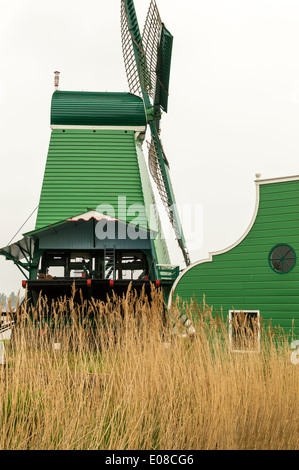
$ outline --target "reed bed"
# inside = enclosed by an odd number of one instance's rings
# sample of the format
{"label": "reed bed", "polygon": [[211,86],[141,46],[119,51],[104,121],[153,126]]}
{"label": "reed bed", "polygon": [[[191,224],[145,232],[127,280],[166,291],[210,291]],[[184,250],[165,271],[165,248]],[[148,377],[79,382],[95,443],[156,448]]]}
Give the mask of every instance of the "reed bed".
{"label": "reed bed", "polygon": [[150,299],[131,290],[121,298],[115,296],[106,302],[92,301],[75,305],[72,299],[62,299],[48,308],[45,299],[40,299],[39,304],[34,310],[25,303],[17,309],[16,323],[10,343],[5,345],[7,365],[0,367],[0,449],[194,450],[199,449],[299,449],[299,365],[292,364],[290,346],[287,340],[278,341],[269,330],[262,331],[260,352],[234,353],[230,350],[227,323],[206,306],[185,306],[185,314],[190,318],[197,308],[196,334],[187,334],[181,320],[181,310],[176,303],[171,312],[165,316],[162,292],[153,288]]}

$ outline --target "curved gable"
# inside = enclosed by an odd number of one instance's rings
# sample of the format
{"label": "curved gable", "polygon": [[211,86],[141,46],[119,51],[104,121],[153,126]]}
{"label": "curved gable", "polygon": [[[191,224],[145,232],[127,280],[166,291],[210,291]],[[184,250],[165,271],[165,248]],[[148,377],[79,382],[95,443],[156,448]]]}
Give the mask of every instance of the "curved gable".
{"label": "curved gable", "polygon": [[226,315],[230,309],[243,310],[260,310],[261,316],[267,319],[272,319],[273,323],[285,327],[291,326],[292,320],[299,317],[299,262],[287,273],[282,274],[273,271],[269,264],[269,253],[274,246],[281,243],[289,245],[299,254],[299,177],[271,180],[256,180],[257,190],[257,200],[255,212],[251,224],[241,239],[231,246],[224,250],[210,254],[209,258],[195,263],[183,272],[174,285],[172,293],[174,298],[179,297],[188,301],[195,296],[197,302],[201,304],[204,294],[208,305],[212,305],[220,313],[221,307]]}

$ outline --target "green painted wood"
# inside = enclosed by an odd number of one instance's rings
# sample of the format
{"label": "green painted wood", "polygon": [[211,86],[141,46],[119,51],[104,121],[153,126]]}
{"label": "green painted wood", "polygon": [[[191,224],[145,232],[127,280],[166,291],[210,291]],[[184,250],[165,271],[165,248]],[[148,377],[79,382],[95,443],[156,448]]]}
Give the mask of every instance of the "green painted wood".
{"label": "green painted wood", "polygon": [[[156,263],[171,264],[166,243],[163,236],[159,215],[156,222],[150,218],[150,205],[155,204],[155,200],[142,150],[141,144],[135,140],[135,131],[113,130],[88,130],[60,129],[52,131],[45,171],[36,223],[36,231],[88,211],[97,209],[100,204],[108,204],[114,207],[116,218],[120,218],[133,205],[139,204],[140,214],[132,213],[128,215],[127,222],[133,221],[138,215],[140,226],[157,232],[157,237],[152,241]],[[119,196],[126,197],[126,204],[119,202]]]}
{"label": "green painted wood", "polygon": [[[116,217],[118,217],[118,196],[126,196],[126,209],[133,204],[144,204],[144,199],[136,149],[134,131],[105,131],[79,130],[53,130],[51,137],[45,171],[36,223],[36,229],[52,224],[83,213],[90,209],[94,210],[101,204],[111,204],[115,209]],[[142,227],[148,227],[145,213],[142,220]]]}
{"label": "green painted wood", "polygon": [[142,98],[129,93],[89,92],[55,91],[52,96],[51,109],[51,125],[95,126],[101,126],[146,127],[146,115]]}
{"label": "green painted wood", "polygon": [[[205,296],[206,303],[219,312],[223,309],[224,316],[228,316],[228,311],[233,308],[237,310],[260,310],[261,317],[266,321],[271,320],[274,326],[282,326],[287,332],[291,331],[293,325],[295,334],[299,334],[299,263],[298,259],[299,249],[299,177],[298,181],[286,182],[280,182],[259,185],[260,195],[260,201],[257,216],[251,230],[241,242],[227,252],[213,256],[213,261],[195,265],[182,276],[177,285],[174,294],[175,299],[178,295],[182,300],[191,301],[194,295],[199,305]],[[293,269],[287,273],[282,274],[273,271],[269,264],[269,253],[274,246],[281,243],[290,245],[297,255],[297,260]]]}

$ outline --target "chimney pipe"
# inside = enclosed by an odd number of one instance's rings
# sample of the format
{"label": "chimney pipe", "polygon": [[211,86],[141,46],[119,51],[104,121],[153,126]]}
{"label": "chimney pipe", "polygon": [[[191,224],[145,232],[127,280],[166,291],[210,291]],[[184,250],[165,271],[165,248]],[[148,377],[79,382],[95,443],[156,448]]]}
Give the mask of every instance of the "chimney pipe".
{"label": "chimney pipe", "polygon": [[55,91],[58,90],[59,84],[59,77],[60,73],[59,71],[55,71],[54,74],[54,79]]}

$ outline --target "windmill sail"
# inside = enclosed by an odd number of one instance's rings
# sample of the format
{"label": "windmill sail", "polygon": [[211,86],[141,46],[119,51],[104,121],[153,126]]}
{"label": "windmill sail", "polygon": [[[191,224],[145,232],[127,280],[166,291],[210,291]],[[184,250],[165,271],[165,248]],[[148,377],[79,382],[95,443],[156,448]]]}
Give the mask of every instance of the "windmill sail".
{"label": "windmill sail", "polygon": [[[142,45],[142,39],[140,35],[139,28],[136,17],[136,15],[128,15],[125,2],[126,1],[122,0],[121,5],[121,28],[122,46],[125,68],[130,91],[132,93],[142,96],[142,89],[148,93],[149,93],[152,88],[150,77],[146,62],[146,57]],[[130,7],[133,14],[135,10],[133,2],[127,2],[131,4]]]}
{"label": "windmill sail", "polygon": [[122,29],[122,39],[124,60],[130,91],[139,94],[143,99],[152,136],[152,140],[149,146],[149,165],[151,174],[156,184],[163,203],[166,209],[187,266],[191,263],[177,209],[169,172],[169,166],[159,137],[160,129],[161,109],[167,112],[168,106],[169,83],[173,38],[162,22],[155,0],[151,0],[142,36],[141,36],[133,0],[121,0],[122,17],[121,21]]}
{"label": "windmill sail", "polygon": [[170,206],[166,188],[165,189],[165,185],[159,160],[157,153],[157,149],[154,137],[152,136],[151,143],[147,142],[148,146],[149,164],[149,169],[152,176],[156,184],[162,201],[166,208]]}
{"label": "windmill sail", "polygon": [[157,70],[157,74],[155,94],[155,105],[159,105],[166,113],[168,110],[168,102],[169,90],[170,72],[171,62],[173,41],[173,37],[163,24],[162,29],[160,43],[158,53]]}
{"label": "windmill sail", "polygon": [[[151,79],[151,83],[156,84],[157,76],[157,71],[158,55],[160,39],[161,35],[162,23],[158,9],[155,1],[151,0],[150,6],[147,15],[143,31],[142,38],[142,42],[147,64]],[[155,95],[155,88],[153,87],[149,90],[149,94],[154,101]]]}
{"label": "windmill sail", "polygon": [[128,23],[128,17],[127,19],[126,8],[123,0],[121,3],[121,30],[122,46],[124,62],[129,88],[131,93],[141,96],[141,89],[138,70],[135,58],[134,50],[132,42],[132,37]]}
{"label": "windmill sail", "polygon": [[146,62],[150,73],[152,83],[155,83],[155,88],[152,88],[149,93],[153,100],[155,106],[160,106],[166,113],[168,108],[169,83],[170,77],[171,56],[172,56],[173,37],[162,22],[155,0],[151,0],[150,6],[148,11],[142,37],[142,42],[146,58]]}
{"label": "windmill sail", "polygon": [[[174,230],[177,241],[182,251],[185,262],[187,266],[191,263],[189,254],[187,250],[182,228],[179,222],[179,216],[178,214],[174,196],[172,192],[172,188],[170,182],[169,165],[161,143],[159,138],[152,135],[151,143],[147,142],[148,146],[149,162],[149,170],[156,184],[160,197],[168,215],[169,220]],[[158,156],[158,148],[162,149],[163,155],[163,163]],[[157,146],[156,140],[159,142]]]}

